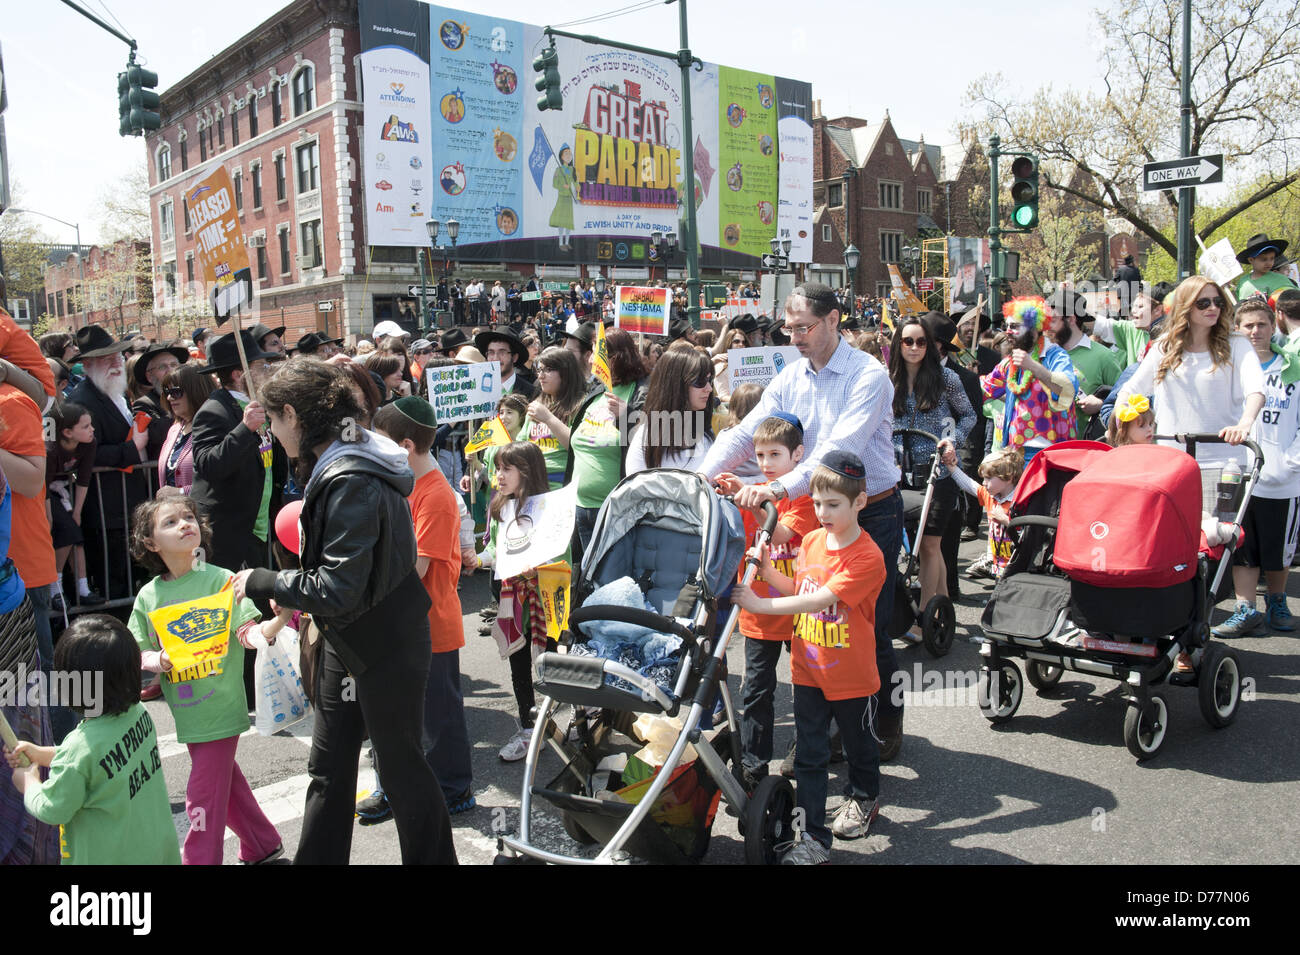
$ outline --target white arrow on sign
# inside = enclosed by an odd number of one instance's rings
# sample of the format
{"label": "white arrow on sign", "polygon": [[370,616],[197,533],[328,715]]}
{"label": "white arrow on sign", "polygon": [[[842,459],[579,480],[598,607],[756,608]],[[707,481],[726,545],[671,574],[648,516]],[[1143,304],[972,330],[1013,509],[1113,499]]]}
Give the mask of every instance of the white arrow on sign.
{"label": "white arrow on sign", "polygon": [[1146,191],[1167,189],[1206,184],[1215,178],[1222,170],[1222,158],[1216,154],[1217,163],[1206,157],[1189,157],[1185,159],[1148,164],[1144,168],[1144,187]]}

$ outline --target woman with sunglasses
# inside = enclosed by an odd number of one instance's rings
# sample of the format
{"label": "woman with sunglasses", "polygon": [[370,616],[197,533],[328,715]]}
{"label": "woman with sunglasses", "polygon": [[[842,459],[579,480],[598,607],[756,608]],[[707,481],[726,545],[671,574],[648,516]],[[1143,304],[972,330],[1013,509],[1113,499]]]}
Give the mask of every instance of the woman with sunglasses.
{"label": "woman with sunglasses", "polygon": [[[934,339],[918,318],[910,317],[899,322],[890,345],[888,370],[894,388],[893,409],[895,427],[929,432],[960,449],[977,418],[957,373],[944,366]],[[943,535],[957,507],[958,488],[946,468],[941,468],[925,526],[921,531],[920,562],[920,607],[925,607],[934,595],[948,595],[946,564],[941,549]],[[929,478],[929,461],[937,451],[935,442],[915,435],[895,435],[895,451],[912,464],[911,475],[915,491]],[[918,623],[903,636],[911,642],[920,642],[922,634]]]}
{"label": "woman with sunglasses", "polygon": [[174,419],[164,441],[158,460],[159,497],[170,493],[189,494],[194,480],[192,430],[195,415],[216,388],[211,376],[199,372],[189,364],[182,364],[172,371],[164,379],[161,386],[162,398]]}
{"label": "woman with sunglasses", "polygon": [[713,400],[713,368],[710,356],[694,349],[668,349],[659,360],[650,377],[643,413],[645,417],[632,433],[626,459],[625,473],[629,475],[653,468],[677,468],[691,471],[698,470],[713,442],[711,415]]}
{"label": "woman with sunglasses", "polygon": [[[1130,395],[1152,396],[1155,413],[1155,430],[1158,435],[1214,432],[1231,445],[1238,445],[1247,437],[1264,403],[1265,379],[1259,360],[1247,338],[1232,333],[1232,307],[1220,286],[1204,276],[1191,276],[1178,285],[1165,301],[1167,312],[1163,335],[1152,343],[1140,365],[1121,390],[1115,407],[1122,407]],[[1233,459],[1245,468],[1245,456],[1237,449],[1220,445],[1198,446],[1196,457],[1203,471],[1216,472]]]}

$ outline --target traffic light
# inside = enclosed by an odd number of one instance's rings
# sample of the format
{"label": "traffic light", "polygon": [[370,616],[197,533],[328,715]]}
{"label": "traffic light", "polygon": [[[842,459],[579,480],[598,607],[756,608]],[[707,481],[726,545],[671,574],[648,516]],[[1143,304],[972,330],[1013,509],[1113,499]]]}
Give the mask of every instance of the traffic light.
{"label": "traffic light", "polygon": [[158,130],[162,124],[159,112],[160,96],[152,89],[158,85],[158,75],[129,61],[126,71],[118,74],[119,112],[119,132],[121,136],[140,135],[145,131]]}
{"label": "traffic light", "polygon": [[1014,160],[1011,168],[1013,179],[1011,187],[1012,211],[1012,222],[1018,229],[1032,229],[1038,225],[1039,188],[1038,183],[1038,158],[1033,156],[1021,155]]}
{"label": "traffic light", "polygon": [[538,75],[535,81],[535,89],[544,94],[536,100],[538,109],[544,111],[548,109],[557,110],[562,108],[563,100],[560,88],[560,75],[558,65],[558,53],[552,45],[544,50],[533,60],[533,68]]}

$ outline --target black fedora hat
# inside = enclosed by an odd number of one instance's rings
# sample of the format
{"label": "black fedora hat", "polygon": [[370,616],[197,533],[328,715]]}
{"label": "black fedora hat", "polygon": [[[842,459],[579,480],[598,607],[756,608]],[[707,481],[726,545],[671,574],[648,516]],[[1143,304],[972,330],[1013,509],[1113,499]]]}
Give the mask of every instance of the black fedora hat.
{"label": "black fedora hat", "polygon": [[305,355],[312,355],[324,344],[342,345],[342,339],[333,339],[320,332],[309,332],[300,338],[292,350]]}
{"label": "black fedora hat", "polygon": [[685,338],[687,334],[693,331],[693,327],[689,321],[685,319],[678,319],[670,322],[668,338],[670,342]]}
{"label": "black fedora hat", "polygon": [[247,329],[260,347],[266,337],[273,334],[282,339],[287,326],[269,327],[262,323],[258,323]]}
{"label": "black fedora hat", "polygon": [[1247,264],[1249,260],[1270,249],[1279,255],[1285,251],[1289,244],[1287,241],[1269,238],[1266,233],[1257,233],[1249,239],[1245,248],[1237,256],[1238,263]]}
{"label": "black fedora hat", "polygon": [[146,374],[149,363],[155,356],[163,354],[171,354],[182,364],[187,363],[190,357],[188,349],[176,344],[156,344],[149,347],[139,356],[134,367],[134,376],[137,383],[146,387],[150,387]]}
{"label": "black fedora hat", "polygon": [[759,322],[752,313],[745,313],[735,318],[728,324],[727,328],[733,331],[738,330],[747,335],[754,333],[759,329]]}
{"label": "black fedora hat", "polygon": [[109,332],[99,325],[90,324],[76,330],[74,334],[75,343],[80,353],[80,359],[103,357],[128,350],[133,346],[129,340],[119,341],[115,340]]}
{"label": "black fedora hat", "polygon": [[566,338],[572,338],[582,343],[588,351],[595,350],[596,324],[591,321],[584,321],[578,325],[574,332],[558,331],[556,335],[556,341]]}
{"label": "black fedora hat", "polygon": [[440,337],[437,345],[436,350],[443,352],[453,352],[471,341],[461,328],[455,327],[444,332]]}
{"label": "black fedora hat", "polygon": [[519,336],[509,329],[483,331],[474,337],[473,344],[480,352],[486,355],[488,344],[494,341],[503,341],[509,346],[517,364],[523,363],[528,360],[528,351]]}
{"label": "black fedora hat", "polygon": [[[208,364],[198,369],[202,373],[211,373],[240,367],[241,363],[238,349],[233,333],[228,333],[212,340],[207,347]],[[263,351],[248,330],[241,330],[239,334],[243,346],[244,356],[249,364],[258,360],[277,361],[286,358],[282,354]]]}

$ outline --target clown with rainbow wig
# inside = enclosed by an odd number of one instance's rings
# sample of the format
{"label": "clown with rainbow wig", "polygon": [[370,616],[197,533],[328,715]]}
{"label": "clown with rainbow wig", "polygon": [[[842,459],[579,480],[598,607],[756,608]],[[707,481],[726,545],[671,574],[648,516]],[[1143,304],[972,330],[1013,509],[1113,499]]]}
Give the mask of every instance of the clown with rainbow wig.
{"label": "clown with rainbow wig", "polygon": [[1074,400],[1079,386],[1076,372],[1066,351],[1052,342],[1053,325],[1062,321],[1050,314],[1043,298],[1021,296],[1004,305],[1007,332],[1014,337],[1015,348],[980,382],[985,399],[1005,399],[1001,432],[1003,444],[1023,450],[1027,461],[1040,449],[1072,437],[1076,427]]}

